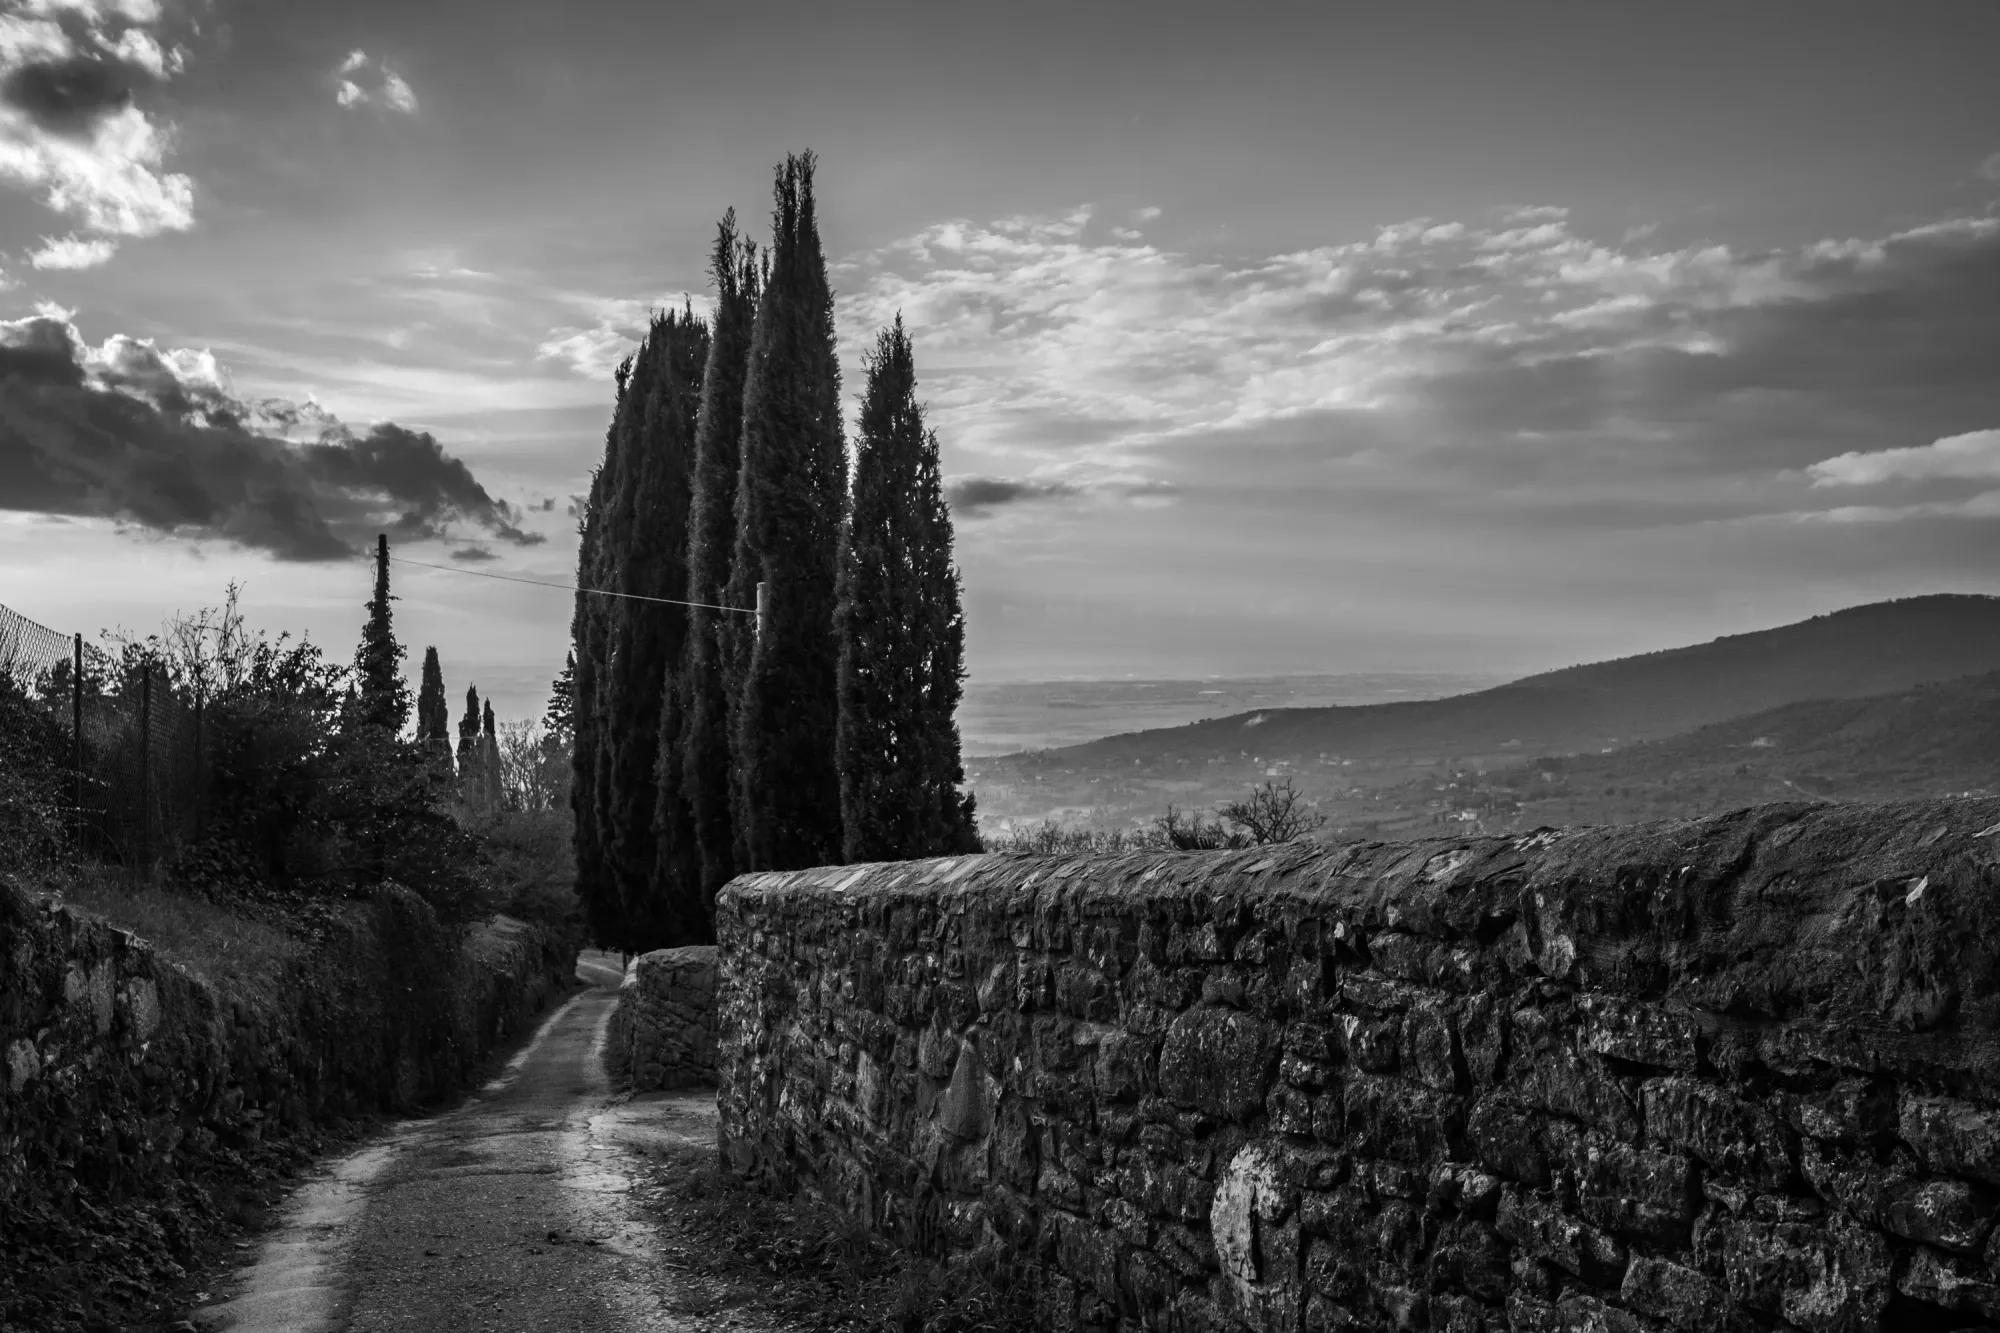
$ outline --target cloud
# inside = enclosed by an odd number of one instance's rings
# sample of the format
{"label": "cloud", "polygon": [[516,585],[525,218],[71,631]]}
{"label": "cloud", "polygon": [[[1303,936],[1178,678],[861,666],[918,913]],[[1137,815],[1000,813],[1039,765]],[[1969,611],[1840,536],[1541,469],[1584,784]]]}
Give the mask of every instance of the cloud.
{"label": "cloud", "polygon": [[355,49],[346,56],[335,71],[335,93],[337,104],[343,107],[376,106],[404,114],[415,115],[419,109],[415,94],[408,82],[385,63],[369,56],[364,50]]}
{"label": "cloud", "polygon": [[1891,481],[1940,479],[2000,482],[2000,429],[1988,429],[1946,437],[1927,445],[1887,449],[1873,452],[1849,452],[1812,464],[1807,470],[1816,486],[1867,486]]}
{"label": "cloud", "polygon": [[1984,159],[1979,166],[1978,171],[1981,176],[1990,181],[2000,182],[2000,152],[1995,152]]}
{"label": "cloud", "polygon": [[451,551],[451,559],[460,562],[485,562],[497,559],[497,557],[490,549],[483,546],[468,546]]}
{"label": "cloud", "polygon": [[608,382],[619,364],[638,347],[656,311],[683,306],[706,318],[713,302],[686,292],[649,300],[640,300],[571,294],[564,298],[590,321],[585,325],[567,324],[551,329],[536,348],[536,358],[564,364],[578,378]]}
{"label": "cloud", "polygon": [[1055,477],[1025,478],[967,475],[950,479],[946,485],[946,499],[956,515],[968,519],[986,518],[1005,508],[1041,501],[1096,499],[1153,504],[1166,502],[1178,493],[1178,488],[1167,482],[1116,477],[1085,480]]}
{"label": "cloud", "polygon": [[164,16],[158,4],[41,0],[0,16],[0,179],[37,193],[43,204],[102,237],[147,237],[193,225],[193,184],[188,176],[164,169],[174,135],[139,104],[138,92],[181,71],[186,52],[158,32]]}
{"label": "cloud", "polygon": [[29,263],[38,270],[74,270],[91,268],[107,262],[116,252],[116,243],[106,238],[83,238],[72,234],[61,238],[44,238],[43,245],[29,255]]}
{"label": "cloud", "polygon": [[1076,487],[1068,483],[982,476],[965,476],[950,480],[946,487],[946,497],[954,513],[961,517],[978,517],[997,509],[1029,501],[1066,497],[1076,493]]}
{"label": "cloud", "polygon": [[2000,421],[2000,309],[1987,296],[2000,282],[2000,218],[1949,218],[1876,237],[1828,238],[1757,251],[1708,242],[1667,247],[1643,229],[1600,237],[1579,231],[1561,209],[1539,204],[1486,221],[1419,218],[1383,225],[1370,236],[1272,255],[1218,256],[1177,251],[1131,237],[1082,209],[1046,218],[942,221],[842,266],[841,326],[877,328],[901,310],[915,340],[923,391],[949,460],[967,477],[966,512],[989,513],[1053,496],[984,485],[993,478],[1110,475],[1177,486],[1185,503],[1409,512],[1420,506],[1511,523],[1600,528],[1602,515],[1643,495],[1648,526],[1742,512],[1791,513],[1807,494],[1803,469],[1829,455],[1954,436]]}
{"label": "cloud", "polygon": [[[151,343],[115,335],[93,349],[59,311],[0,323],[0,507],[29,512],[123,520],[164,534],[226,540],[292,560],[344,559],[372,532],[385,531],[402,540],[445,540],[463,523],[520,546],[544,539],[519,527],[517,511],[485,490],[467,467],[427,434],[384,422],[359,431],[341,424],[316,404],[237,398],[213,357],[205,352],[159,351]],[[316,437],[299,443],[286,433],[317,428]]]}

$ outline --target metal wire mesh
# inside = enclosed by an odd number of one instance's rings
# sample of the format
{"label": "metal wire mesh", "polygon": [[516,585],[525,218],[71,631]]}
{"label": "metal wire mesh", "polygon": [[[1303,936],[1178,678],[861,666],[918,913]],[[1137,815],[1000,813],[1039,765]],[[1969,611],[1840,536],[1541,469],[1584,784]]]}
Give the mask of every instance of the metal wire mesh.
{"label": "metal wire mesh", "polygon": [[204,750],[201,701],[176,688],[168,670],[143,652],[112,656],[74,634],[64,634],[0,605],[0,800],[0,854],[19,860],[58,854],[64,847],[147,873],[201,835],[211,779]]}

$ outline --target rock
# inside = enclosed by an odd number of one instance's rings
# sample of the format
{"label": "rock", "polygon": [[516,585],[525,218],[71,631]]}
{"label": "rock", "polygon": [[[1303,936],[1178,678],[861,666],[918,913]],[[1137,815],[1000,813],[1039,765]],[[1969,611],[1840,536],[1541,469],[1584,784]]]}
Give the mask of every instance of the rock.
{"label": "rock", "polygon": [[1179,1105],[1194,1107],[1212,1115],[1232,1119],[1246,1116],[1261,1107],[1272,1072],[1274,1049],[1267,1026],[1257,1018],[1233,1009],[1197,1009],[1180,1016],[1168,1029],[1160,1054],[1158,1078],[1161,1092]]}

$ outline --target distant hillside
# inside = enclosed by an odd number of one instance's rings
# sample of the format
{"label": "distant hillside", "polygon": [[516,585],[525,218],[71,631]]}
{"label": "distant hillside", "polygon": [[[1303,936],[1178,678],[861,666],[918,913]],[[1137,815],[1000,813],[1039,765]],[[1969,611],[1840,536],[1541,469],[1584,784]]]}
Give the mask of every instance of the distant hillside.
{"label": "distant hillside", "polygon": [[1780,800],[1892,801],[1914,797],[2000,792],[2000,671],[1866,698],[1795,703],[1601,754],[1536,759],[1475,773],[1463,770],[1327,802],[1330,817],[1401,836],[1429,831],[1432,824],[1464,823],[1486,833],[1575,823],[1604,824],[1704,814]]}
{"label": "distant hillside", "polygon": [[1049,755],[1080,766],[1127,765],[1163,756],[1258,755],[1294,759],[1329,754],[1360,760],[1521,753],[1572,753],[1674,735],[1703,725],[1804,700],[1863,697],[2000,669],[2000,597],[1936,595],[1855,607],[1780,628],[1721,638],[1710,643],[1549,672],[1496,688],[1439,700],[1327,708],[1278,709],[1111,737]]}

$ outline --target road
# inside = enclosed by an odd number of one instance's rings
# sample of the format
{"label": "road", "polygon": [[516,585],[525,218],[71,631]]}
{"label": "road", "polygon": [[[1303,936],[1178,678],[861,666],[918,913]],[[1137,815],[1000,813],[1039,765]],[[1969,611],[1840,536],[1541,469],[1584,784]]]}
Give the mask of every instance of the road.
{"label": "road", "polygon": [[641,1153],[713,1149],[715,1131],[713,1094],[657,1095],[632,1101],[615,1096],[602,1069],[601,1049],[620,974],[615,956],[585,956],[578,975],[592,984],[553,1014],[499,1077],[448,1114],[401,1124],[300,1190],[229,1296],[196,1312],[199,1327],[232,1333],[385,1333],[389,1331],[620,1333],[754,1327],[739,1313],[691,1317],[690,1292],[676,1290],[675,1272],[632,1193]]}

